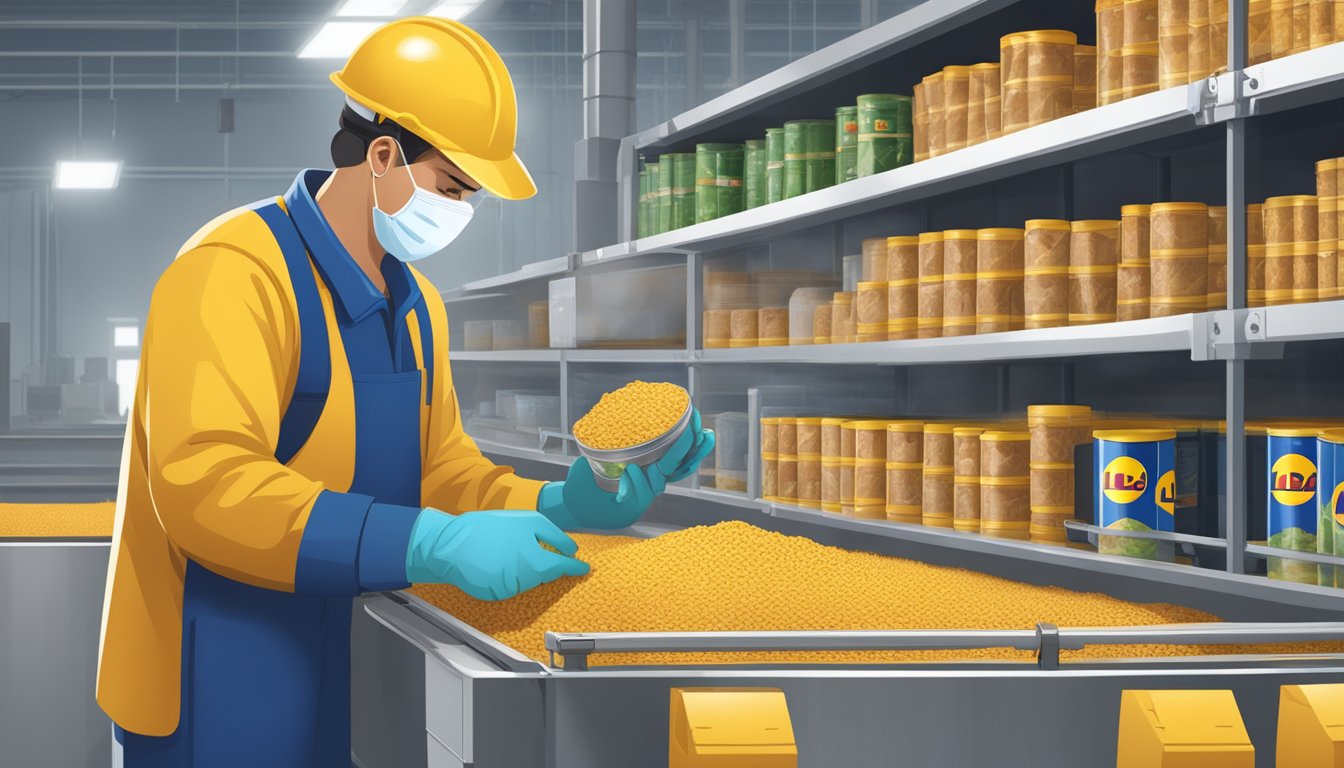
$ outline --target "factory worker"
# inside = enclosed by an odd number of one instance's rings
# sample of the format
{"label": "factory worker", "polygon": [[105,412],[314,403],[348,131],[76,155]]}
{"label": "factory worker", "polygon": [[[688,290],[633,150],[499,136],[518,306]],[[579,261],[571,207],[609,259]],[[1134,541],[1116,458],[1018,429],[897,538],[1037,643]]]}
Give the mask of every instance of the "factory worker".
{"label": "factory worker", "polygon": [[[448,322],[439,292],[408,263],[443,251],[472,219],[471,197],[486,191],[507,201],[529,198],[536,186],[515,153],[516,103],[511,79],[499,55],[481,36],[459,23],[435,18],[410,18],[386,24],[366,39],[332,80],[348,97],[331,150],[337,171],[301,171],[286,194],[217,217],[188,241],[154,288],[124,455],[101,639],[97,699],[115,725],[126,768],[171,766],[273,768],[350,766],[350,633],[353,596],[422,582],[451,584],[480,599],[505,599],[545,582],[588,572],[565,528],[621,528],[638,520],[665,485],[689,475],[713,446],[713,435],[695,424],[661,462],[646,469],[628,468],[615,495],[599,489],[585,461],[575,461],[563,483],[524,479],[484,458],[462,427],[447,356]],[[437,258],[469,258],[450,250]]]}

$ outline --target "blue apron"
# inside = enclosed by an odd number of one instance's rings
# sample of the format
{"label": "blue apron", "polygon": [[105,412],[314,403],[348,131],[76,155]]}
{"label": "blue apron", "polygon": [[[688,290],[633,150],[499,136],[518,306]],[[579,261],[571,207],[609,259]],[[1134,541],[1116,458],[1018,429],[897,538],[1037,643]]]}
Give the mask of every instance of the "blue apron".
{"label": "blue apron", "polygon": [[[188,561],[184,587],[181,714],[177,731],[166,737],[149,737],[115,728],[126,768],[326,768],[350,765],[350,641],[352,598],[280,592],[237,582]],[[355,470],[350,492],[371,496],[378,502],[414,507],[421,506],[420,404],[423,384],[433,380],[399,352],[394,357],[413,370],[376,374],[352,373],[355,409]],[[277,203],[256,208],[280,244],[296,294],[302,339],[298,381],[281,426],[277,460],[286,464],[306,441],[325,404],[330,378],[326,324],[308,254],[297,228]],[[422,346],[429,361],[428,322],[421,322]],[[400,346],[404,340],[393,335],[388,343]],[[423,314],[423,300],[414,308]]]}

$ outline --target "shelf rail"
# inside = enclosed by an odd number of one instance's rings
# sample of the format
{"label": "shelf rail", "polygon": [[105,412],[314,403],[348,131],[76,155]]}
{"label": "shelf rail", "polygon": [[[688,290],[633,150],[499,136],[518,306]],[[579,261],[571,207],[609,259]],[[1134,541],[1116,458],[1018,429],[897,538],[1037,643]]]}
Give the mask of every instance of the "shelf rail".
{"label": "shelf rail", "polygon": [[[880,630],[572,633],[546,632],[543,641],[550,655],[550,665],[555,669],[557,654],[564,671],[588,671],[591,655],[618,653],[661,653],[954,650],[1005,649],[1034,652],[1040,669],[1060,669],[1060,651],[1077,651],[1093,645],[1248,645],[1294,642],[1344,642],[1344,622],[1246,622],[1116,627],[1061,628],[1049,623],[1038,623],[1034,630]],[[1319,654],[1284,654],[1293,658]]]}

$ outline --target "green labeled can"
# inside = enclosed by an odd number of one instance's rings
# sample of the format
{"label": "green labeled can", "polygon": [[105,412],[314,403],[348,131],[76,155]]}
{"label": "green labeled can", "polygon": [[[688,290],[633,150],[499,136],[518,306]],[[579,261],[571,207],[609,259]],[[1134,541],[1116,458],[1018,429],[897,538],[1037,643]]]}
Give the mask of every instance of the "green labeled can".
{"label": "green labeled can", "polygon": [[696,181],[696,156],[692,153],[672,153],[673,175],[671,188],[672,200],[672,216],[671,229],[678,229],[696,223],[696,201],[695,197]]}
{"label": "green labeled can", "polygon": [[747,140],[744,145],[744,163],[745,167],[744,190],[744,205],[747,210],[766,204],[766,155],[765,140]]}
{"label": "green labeled can", "polygon": [[784,128],[784,198],[790,198],[833,185],[835,180],[834,120],[802,120],[786,122]]}
{"label": "green labeled can", "polygon": [[[1317,553],[1339,556],[1344,554],[1344,429],[1328,429],[1322,431],[1318,439],[1318,501],[1319,515],[1317,537]],[[1331,587],[1344,587],[1344,569],[1331,565],[1318,565],[1319,585]]]}
{"label": "green labeled can", "polygon": [[835,132],[836,183],[838,184],[853,180],[857,177],[857,149],[858,127],[856,106],[843,106],[836,109]]}
{"label": "green labeled can", "polygon": [[[1317,440],[1318,428],[1278,428],[1270,427],[1268,431],[1268,547],[1317,553],[1318,547],[1318,503]],[[1267,562],[1268,576],[1273,579],[1316,585],[1319,577],[1317,564],[1288,557],[1268,557]]]}
{"label": "green labeled can", "polygon": [[675,175],[673,159],[669,153],[660,157],[659,164],[657,201],[658,223],[658,233],[664,233],[672,230],[672,187]]}
{"label": "green labeled can", "polygon": [[646,167],[649,188],[647,205],[648,209],[648,235],[655,235],[663,232],[660,225],[659,205],[661,186],[661,164],[657,161],[647,163]]}
{"label": "green labeled can", "polygon": [[893,94],[869,94],[858,96],[857,176],[862,177],[890,170],[913,162],[913,142],[912,97]]}
{"label": "green labeled can", "polygon": [[766,165],[766,203],[772,203],[784,199],[784,128],[767,128],[765,139]]}
{"label": "green labeled can", "polygon": [[637,209],[637,225],[636,230],[638,239],[649,236],[649,170],[643,166],[643,159],[640,160],[641,168],[639,176],[639,193]]}
{"label": "green labeled can", "polygon": [[727,144],[712,143],[696,145],[695,157],[695,182],[696,222],[705,222],[743,210],[743,191],[744,147],[740,144]]}

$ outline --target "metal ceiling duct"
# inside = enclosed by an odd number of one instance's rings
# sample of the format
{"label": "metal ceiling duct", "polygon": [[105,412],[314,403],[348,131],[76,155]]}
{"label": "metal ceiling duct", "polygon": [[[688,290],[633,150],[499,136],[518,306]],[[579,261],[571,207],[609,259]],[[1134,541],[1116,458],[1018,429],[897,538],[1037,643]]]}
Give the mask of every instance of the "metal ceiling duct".
{"label": "metal ceiling duct", "polygon": [[635,0],[584,0],[583,64],[584,138],[576,145],[575,192],[576,251],[588,250],[617,240],[618,206],[617,158],[621,139],[632,133],[635,107],[636,30]]}

